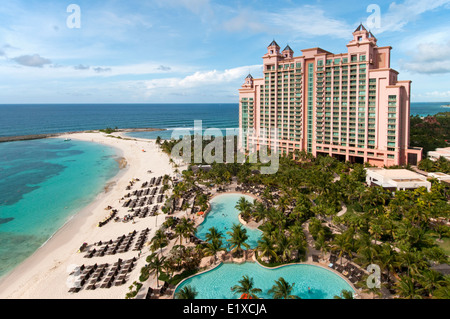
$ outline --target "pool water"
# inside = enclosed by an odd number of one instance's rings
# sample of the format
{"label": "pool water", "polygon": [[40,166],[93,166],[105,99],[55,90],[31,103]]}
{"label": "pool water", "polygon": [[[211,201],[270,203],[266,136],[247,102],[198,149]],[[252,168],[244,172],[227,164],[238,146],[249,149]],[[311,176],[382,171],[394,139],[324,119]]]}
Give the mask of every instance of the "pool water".
{"label": "pool water", "polygon": [[243,228],[247,230],[248,240],[245,242],[252,248],[256,248],[258,241],[263,233],[260,230],[247,227],[241,224],[238,218],[239,212],[235,207],[240,198],[243,197],[249,202],[253,203],[254,198],[250,196],[242,194],[224,194],[213,198],[210,202],[211,206],[211,210],[207,215],[204,221],[197,229],[196,236],[202,240],[206,240],[206,235],[211,227],[216,227],[222,234],[225,238],[223,242],[225,246],[228,244],[226,240],[232,237],[226,232],[231,231],[233,224],[239,224],[243,226]]}
{"label": "pool water", "polygon": [[184,287],[189,285],[194,288],[198,293],[195,299],[238,299],[240,294],[235,294],[231,291],[231,287],[238,284],[244,275],[247,275],[254,280],[254,288],[258,288],[263,291],[256,295],[260,298],[271,299],[272,297],[268,292],[279,278],[282,277],[289,283],[295,285],[291,294],[296,295],[303,299],[333,299],[335,295],[339,295],[343,289],[351,291],[355,293],[354,289],[341,277],[329,270],[318,266],[303,264],[288,265],[273,269],[263,267],[257,263],[252,263],[248,262],[241,264],[222,264],[216,268],[209,271],[192,277],[185,280],[177,287],[176,292]]}

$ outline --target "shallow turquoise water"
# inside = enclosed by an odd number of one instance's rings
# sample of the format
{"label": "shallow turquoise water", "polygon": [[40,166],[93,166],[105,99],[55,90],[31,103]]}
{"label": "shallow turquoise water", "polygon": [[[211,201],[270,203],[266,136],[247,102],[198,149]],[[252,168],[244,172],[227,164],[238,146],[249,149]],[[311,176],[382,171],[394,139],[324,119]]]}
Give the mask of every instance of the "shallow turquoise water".
{"label": "shallow turquoise water", "polygon": [[75,214],[90,203],[103,189],[106,182],[117,174],[119,170],[115,148],[88,142],[76,141],[65,142],[61,139],[46,139],[40,140],[5,143],[0,143],[0,276],[4,275],[28,257],[46,241]]}
{"label": "shallow turquoise water", "polygon": [[184,281],[177,287],[176,292],[188,285],[195,288],[198,293],[195,299],[236,299],[240,297],[239,293],[234,295],[230,288],[238,283],[245,274],[254,279],[254,287],[262,290],[258,297],[271,300],[272,296],[267,293],[281,276],[290,284],[294,283],[294,288],[292,294],[298,296],[303,299],[332,299],[335,295],[339,295],[343,289],[354,292],[353,288],[343,279],[331,271],[324,268],[312,265],[301,264],[295,265],[289,265],[274,269],[268,269],[263,267],[256,263],[246,263],[242,264],[222,264],[216,268],[207,272],[190,278]]}
{"label": "shallow turquoise water", "polygon": [[[241,224],[238,218],[239,212],[235,207],[238,201],[241,197],[245,197],[246,200],[253,203],[254,198],[250,196],[242,194],[223,194],[214,198],[210,201],[211,205],[211,210],[207,215],[204,221],[197,229],[197,237],[203,240],[206,240],[206,235],[211,227],[216,227],[222,234],[225,238],[223,241],[225,245],[228,243],[225,241],[231,237],[227,232],[231,230],[233,224]],[[251,248],[255,248],[257,245],[257,241],[260,239],[262,232],[256,229],[252,229],[244,226],[242,227],[247,230],[247,234],[249,238],[246,242]]]}

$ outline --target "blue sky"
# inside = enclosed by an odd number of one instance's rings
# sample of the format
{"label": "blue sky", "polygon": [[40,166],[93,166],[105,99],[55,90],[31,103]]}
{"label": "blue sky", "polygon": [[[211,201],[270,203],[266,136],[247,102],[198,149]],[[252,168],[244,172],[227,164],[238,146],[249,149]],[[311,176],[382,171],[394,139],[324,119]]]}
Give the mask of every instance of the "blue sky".
{"label": "blue sky", "polygon": [[[372,28],[380,46],[393,46],[391,67],[400,72],[399,80],[412,80],[412,101],[450,101],[450,0],[346,1],[319,0],[315,1],[276,1],[254,0],[241,1],[191,0],[133,0],[129,1],[109,0],[5,0],[0,7],[0,103],[183,103],[210,102],[237,103],[239,88],[248,72],[259,78],[262,74],[261,65],[267,46],[274,38],[282,48],[288,43],[298,57],[305,48],[318,47],[336,53],[346,52],[346,45],[352,38],[351,32],[361,23],[368,25],[372,11],[367,11],[368,5],[375,4],[380,10],[380,24]],[[66,21],[71,14],[66,8],[71,4],[77,4],[81,10],[81,28],[69,28]]]}

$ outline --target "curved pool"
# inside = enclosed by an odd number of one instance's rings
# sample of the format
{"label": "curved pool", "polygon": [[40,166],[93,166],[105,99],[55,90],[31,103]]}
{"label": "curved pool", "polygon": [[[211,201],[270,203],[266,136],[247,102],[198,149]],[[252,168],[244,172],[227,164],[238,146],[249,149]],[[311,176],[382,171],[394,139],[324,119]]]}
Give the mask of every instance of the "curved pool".
{"label": "curved pool", "polygon": [[281,276],[290,284],[295,283],[292,294],[298,296],[303,299],[333,299],[335,295],[339,295],[343,289],[355,292],[351,285],[342,278],[333,272],[327,269],[318,266],[305,264],[298,264],[288,265],[273,269],[263,267],[257,263],[252,263],[249,262],[241,264],[231,264],[233,263],[222,264],[211,270],[187,279],[178,285],[175,292],[177,292],[184,287],[189,285],[194,288],[198,293],[195,299],[236,299],[240,297],[239,293],[234,295],[230,288],[239,282],[245,274],[254,279],[254,287],[263,290],[257,295],[261,298],[270,299],[273,297],[267,292]]}
{"label": "curved pool", "polygon": [[[250,196],[242,194],[230,193],[228,194],[224,194],[214,197],[210,202],[211,206],[211,210],[206,216],[204,221],[197,228],[196,236],[201,239],[206,241],[206,235],[211,227],[216,227],[221,234],[226,238],[222,241],[226,247],[227,244],[226,240],[232,237],[226,232],[231,231],[233,224],[240,224],[239,217],[238,219],[239,212],[235,207],[240,198],[243,197],[249,202],[253,203],[254,198]],[[257,245],[257,241],[261,238],[262,231],[244,226],[242,227],[247,230],[248,239],[246,242],[251,248],[255,248]]]}

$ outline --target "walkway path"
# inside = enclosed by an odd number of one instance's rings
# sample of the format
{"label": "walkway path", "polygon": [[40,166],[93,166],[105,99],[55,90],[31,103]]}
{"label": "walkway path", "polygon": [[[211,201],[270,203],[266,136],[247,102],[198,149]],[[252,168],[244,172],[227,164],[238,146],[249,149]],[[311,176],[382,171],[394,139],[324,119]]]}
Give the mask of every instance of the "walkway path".
{"label": "walkway path", "polygon": [[340,217],[346,213],[347,211],[347,206],[343,205],[343,207],[341,211],[337,213],[337,216]]}

